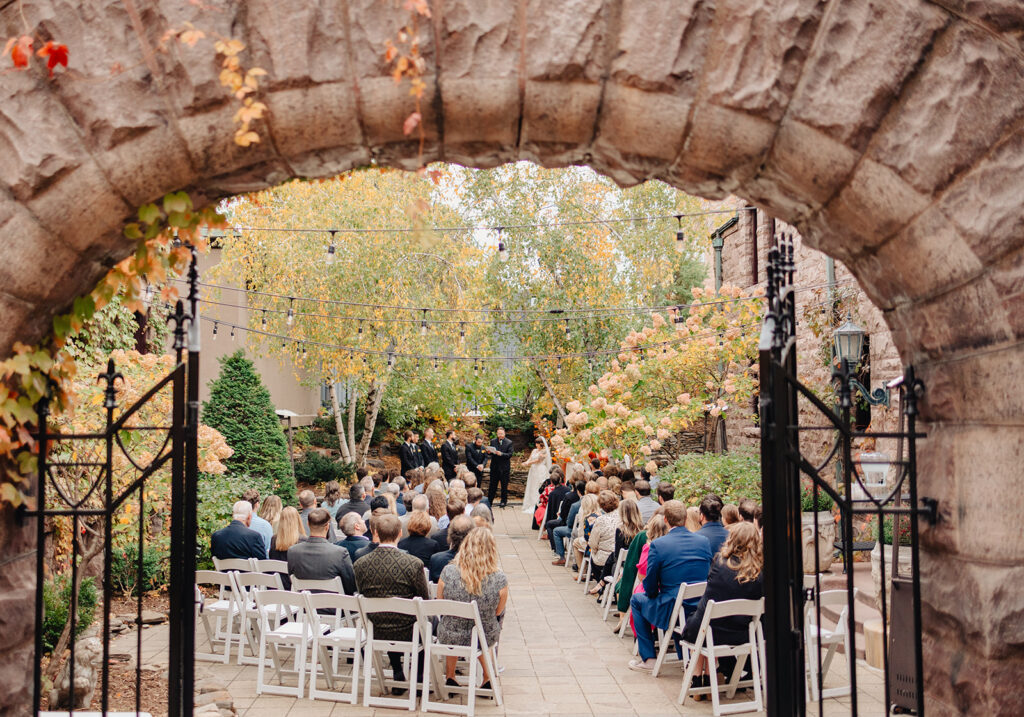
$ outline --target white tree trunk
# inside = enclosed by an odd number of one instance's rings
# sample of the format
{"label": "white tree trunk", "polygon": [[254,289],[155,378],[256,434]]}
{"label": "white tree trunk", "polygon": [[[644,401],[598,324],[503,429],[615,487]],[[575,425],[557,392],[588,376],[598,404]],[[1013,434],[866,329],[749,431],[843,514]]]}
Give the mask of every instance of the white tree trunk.
{"label": "white tree trunk", "polygon": [[330,393],[331,401],[338,437],[339,448],[344,462],[352,462],[352,456],[350,450],[350,444],[346,436],[345,424],[341,412],[337,389],[337,383],[332,380],[330,384]]}
{"label": "white tree trunk", "polygon": [[367,455],[384,393],[392,370],[389,366],[383,378],[379,380],[375,378],[371,382],[366,398],[364,431],[356,453],[355,460],[357,467],[365,467]]}
{"label": "white tree trunk", "polygon": [[357,392],[354,387],[350,394],[350,400],[348,408],[348,430],[349,452],[353,458],[356,454],[355,423],[357,400]]}
{"label": "white tree trunk", "polygon": [[564,426],[566,414],[561,402],[557,396],[552,385],[538,365],[535,368],[536,375],[539,377],[552,399],[558,414],[559,423]]}

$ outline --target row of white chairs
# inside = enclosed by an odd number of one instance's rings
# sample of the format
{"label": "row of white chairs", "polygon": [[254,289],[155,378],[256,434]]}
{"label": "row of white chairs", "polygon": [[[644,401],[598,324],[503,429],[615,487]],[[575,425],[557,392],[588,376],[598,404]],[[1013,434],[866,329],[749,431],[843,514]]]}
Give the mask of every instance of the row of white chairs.
{"label": "row of white chairs", "polygon": [[[362,659],[363,706],[392,706],[416,710],[418,662],[422,644],[425,664],[422,688],[423,710],[473,715],[476,695],[489,696],[501,705],[495,646],[488,646],[476,603],[436,600],[361,597],[343,594],[340,578],[327,581],[304,580],[292,577],[292,591],[282,590],[280,574],[233,571],[197,571],[197,619],[205,628],[211,652],[196,654],[196,658],[229,662],[233,643],[237,642],[239,664],[257,664],[257,692],[301,697],[309,674],[308,698],[358,703],[359,672]],[[372,614],[382,612],[410,615],[417,626],[409,642],[374,639]],[[442,615],[473,621],[470,646],[450,645],[437,641],[433,625]],[[447,686],[437,658],[449,656],[467,660],[468,682]],[[407,663],[408,682],[400,684],[386,674],[381,652],[400,652]],[[478,661],[483,658],[492,685],[489,691],[477,687]],[[454,693],[467,695],[466,706],[430,700],[432,690],[446,698]],[[383,697],[386,689],[402,686],[409,691],[406,698]],[[218,594],[206,600],[198,587],[202,585],[215,588]],[[371,694],[372,675],[377,676],[381,697]],[[351,673],[339,672],[341,660],[352,663]],[[282,684],[285,675],[295,679],[295,687]],[[322,690],[317,683],[322,676],[328,687]],[[339,691],[338,684],[349,683],[348,691]],[[224,647],[219,653],[213,651],[218,643]],[[291,650],[287,660],[281,650]],[[267,678],[267,667],[274,672]]]}

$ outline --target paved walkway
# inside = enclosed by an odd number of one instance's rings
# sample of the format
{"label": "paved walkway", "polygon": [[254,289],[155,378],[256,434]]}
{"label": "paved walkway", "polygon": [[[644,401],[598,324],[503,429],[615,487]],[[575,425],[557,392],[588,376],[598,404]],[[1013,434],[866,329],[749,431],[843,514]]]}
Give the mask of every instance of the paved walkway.
{"label": "paved walkway", "polygon": [[[510,581],[510,599],[501,637],[500,662],[505,668],[501,676],[504,693],[504,705],[498,708],[488,699],[477,700],[478,715],[596,715],[607,716],[712,715],[710,702],[688,702],[684,710],[676,704],[683,674],[676,665],[669,666],[658,679],[627,669],[633,644],[612,634],[613,618],[604,623],[595,600],[585,596],[564,567],[553,567],[549,544],[537,540],[537,533],[529,528],[530,517],[511,507],[496,511],[495,531],[499,545],[501,566]],[[255,694],[256,667],[202,663],[196,665],[226,682],[242,717],[283,717],[316,716],[349,717],[409,714],[401,710],[357,706]],[[861,664],[858,674],[862,713],[882,713],[881,674]],[[143,663],[166,661],[166,626],[144,633]],[[848,710],[848,699],[827,700],[825,713],[842,714]],[[833,672],[846,671],[845,661],[841,655],[836,658]]]}

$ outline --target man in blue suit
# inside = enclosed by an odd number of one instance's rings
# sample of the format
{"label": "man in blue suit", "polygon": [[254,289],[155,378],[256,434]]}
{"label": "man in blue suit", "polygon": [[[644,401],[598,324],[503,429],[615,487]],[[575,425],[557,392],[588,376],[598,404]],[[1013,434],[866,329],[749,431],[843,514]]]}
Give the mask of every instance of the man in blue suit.
{"label": "man in blue suit", "polygon": [[232,522],[226,527],[214,532],[211,536],[211,554],[218,559],[246,559],[250,558],[265,559],[267,554],[262,537],[259,533],[249,528],[252,516],[252,506],[250,502],[243,500],[235,503],[232,510]]}
{"label": "man in blue suit", "polygon": [[721,522],[722,500],[714,493],[706,495],[700,506],[702,528],[697,533],[707,538],[710,544],[712,555],[716,555],[728,537],[729,532]]}
{"label": "man in blue suit", "polygon": [[[668,534],[653,541],[649,549],[647,574],[643,582],[644,591],[633,596],[630,602],[637,638],[640,659],[631,661],[630,668],[639,671],[651,671],[655,661],[654,628],[668,629],[672,611],[681,584],[704,582],[708,579],[712,554],[708,538],[685,529],[686,507],[681,501],[672,500],[663,504],[664,518],[670,529]],[[696,608],[698,600],[692,600],[683,604],[685,614],[690,615]]]}

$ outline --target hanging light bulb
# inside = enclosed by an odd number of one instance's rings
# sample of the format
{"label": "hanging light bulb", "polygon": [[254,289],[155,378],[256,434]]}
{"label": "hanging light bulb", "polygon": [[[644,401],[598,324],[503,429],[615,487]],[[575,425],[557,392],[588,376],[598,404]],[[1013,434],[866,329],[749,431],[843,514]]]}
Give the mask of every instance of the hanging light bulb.
{"label": "hanging light bulb", "polygon": [[435,355],[435,357],[433,357],[433,367],[435,371],[438,369],[438,359]]}
{"label": "hanging light bulb", "polygon": [[293,298],[289,298],[289,307],[287,312],[286,321],[287,326],[291,327],[294,323],[294,319]]}
{"label": "hanging light bulb", "polygon": [[235,339],[235,328],[233,325],[231,328],[230,334],[230,338],[233,343]]}
{"label": "hanging light bulb", "polygon": [[464,323],[460,323],[459,342],[460,346],[464,344],[465,338],[465,327]]}
{"label": "hanging light bulb", "polygon": [[264,308],[262,311],[262,316],[261,327],[265,330],[267,327],[267,320],[266,311]]}
{"label": "hanging light bulb", "polygon": [[676,234],[675,248],[678,253],[683,253],[686,248],[686,243],[685,234],[681,227],[681,221],[682,215],[676,215],[677,222],[678,226]]}
{"label": "hanging light bulb", "polygon": [[388,360],[387,362],[388,368],[393,368],[395,361],[395,355],[389,352],[388,356]]}
{"label": "hanging light bulb", "polygon": [[479,367],[478,360],[474,359],[474,378],[477,378],[479,375]]}
{"label": "hanging light bulb", "polygon": [[325,262],[327,266],[331,266],[334,264],[336,256],[336,230],[330,230],[330,243],[328,247]]}
{"label": "hanging light bulb", "polygon": [[556,373],[557,375],[561,375],[562,371],[562,361],[561,357],[558,357],[556,367]]}
{"label": "hanging light bulb", "polygon": [[362,354],[362,362],[365,367],[367,364],[367,356],[364,352],[364,354]]}
{"label": "hanging light bulb", "polygon": [[425,308],[423,311],[423,316],[421,320],[420,329],[420,336],[426,336],[427,330],[427,320],[426,322],[427,311]]}
{"label": "hanging light bulb", "polygon": [[667,354],[667,343],[663,343],[662,346],[662,354],[665,355]]}
{"label": "hanging light bulb", "polygon": [[217,339],[218,331],[218,322],[215,321],[213,327],[212,337],[214,341],[215,340]]}
{"label": "hanging light bulb", "polygon": [[361,340],[363,333],[363,322],[361,319],[358,324],[358,328],[357,333],[358,336]]}
{"label": "hanging light bulb", "polygon": [[564,321],[564,326],[565,336],[567,340],[571,338],[571,332],[568,318],[566,319]]}
{"label": "hanging light bulb", "polygon": [[301,354],[303,359],[307,359],[307,349],[305,345],[305,343],[302,344],[302,349]]}
{"label": "hanging light bulb", "polygon": [[499,259],[503,262],[507,261],[509,257],[507,246],[503,238],[503,227],[498,227],[498,253]]}

